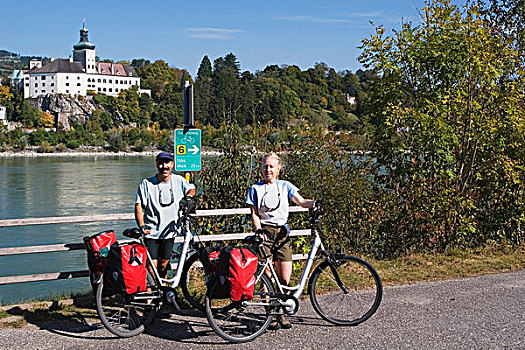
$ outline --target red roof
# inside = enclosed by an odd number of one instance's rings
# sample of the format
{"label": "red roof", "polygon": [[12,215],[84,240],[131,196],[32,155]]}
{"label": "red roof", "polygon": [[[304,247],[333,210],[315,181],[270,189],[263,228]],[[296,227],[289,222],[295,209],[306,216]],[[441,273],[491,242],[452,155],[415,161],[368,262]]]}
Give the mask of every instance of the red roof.
{"label": "red roof", "polygon": [[[117,76],[127,76],[126,70],[123,64],[115,63],[98,62],[97,65],[97,70],[98,74],[112,75]],[[132,76],[136,76],[135,74]],[[113,68],[113,73],[112,71]]]}

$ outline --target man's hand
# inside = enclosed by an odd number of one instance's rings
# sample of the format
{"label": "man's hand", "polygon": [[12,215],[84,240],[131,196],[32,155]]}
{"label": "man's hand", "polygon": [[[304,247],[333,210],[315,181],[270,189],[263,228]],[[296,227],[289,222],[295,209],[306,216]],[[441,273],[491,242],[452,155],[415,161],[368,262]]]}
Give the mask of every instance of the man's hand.
{"label": "man's hand", "polygon": [[151,232],[151,228],[145,225],[141,225],[140,228],[143,234],[145,235],[149,235]]}
{"label": "man's hand", "polygon": [[261,229],[257,229],[255,232],[255,236],[256,235],[262,239],[263,241],[267,241],[267,239],[268,239],[266,234],[266,230]]}

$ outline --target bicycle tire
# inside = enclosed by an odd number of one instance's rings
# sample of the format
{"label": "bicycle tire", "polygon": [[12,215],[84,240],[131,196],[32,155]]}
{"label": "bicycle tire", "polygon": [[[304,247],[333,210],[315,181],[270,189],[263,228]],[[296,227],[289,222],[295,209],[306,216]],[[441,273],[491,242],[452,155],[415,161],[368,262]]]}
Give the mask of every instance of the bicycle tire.
{"label": "bicycle tire", "polygon": [[205,311],[205,303],[207,276],[208,274],[205,269],[199,258],[199,254],[195,253],[187,259],[183,269],[180,286],[185,299],[189,302],[192,307],[201,311]]}
{"label": "bicycle tire", "polygon": [[206,316],[211,327],[221,338],[230,342],[238,343],[250,341],[264,333],[270,324],[272,319],[270,312],[270,306],[260,304],[270,304],[270,295],[274,292],[274,288],[269,278],[263,274],[258,280],[255,285],[255,291],[253,299],[245,302],[233,302],[229,299],[213,298],[213,292],[218,281],[212,282],[206,294],[205,302],[206,308]]}
{"label": "bicycle tire", "polygon": [[[107,330],[119,337],[131,337],[142,333],[149,324],[154,320],[159,304],[159,298],[152,298],[151,303],[147,306],[143,305],[131,304],[132,296],[124,293],[107,293],[104,289],[104,276],[102,275],[96,290],[96,301],[97,313],[102,323]],[[150,276],[148,270],[148,289],[155,288],[154,279]]]}
{"label": "bicycle tire", "polygon": [[[336,257],[333,263],[328,260],[321,263],[312,274],[308,288],[308,292],[314,309],[322,318],[331,323],[338,325],[353,326],[364,322],[376,312],[382,300],[383,289],[380,277],[372,265],[360,258],[353,256],[346,255],[340,257]],[[334,273],[337,273],[346,290],[340,287],[336,280]]]}

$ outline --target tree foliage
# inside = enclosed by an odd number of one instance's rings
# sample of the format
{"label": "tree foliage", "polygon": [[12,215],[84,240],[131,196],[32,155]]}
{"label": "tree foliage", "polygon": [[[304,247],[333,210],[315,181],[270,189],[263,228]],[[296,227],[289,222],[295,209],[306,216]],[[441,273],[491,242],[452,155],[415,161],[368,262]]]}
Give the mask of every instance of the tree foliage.
{"label": "tree foliage", "polygon": [[401,29],[386,37],[384,27],[377,27],[375,34],[364,40],[361,61],[381,77],[371,86],[368,106],[370,114],[378,123],[373,147],[374,155],[377,159],[377,190],[386,206],[388,219],[382,225],[385,241],[397,246],[414,247],[416,242],[425,246],[475,245],[490,240],[507,239],[514,242],[521,240],[524,220],[524,174],[523,131],[525,127],[524,112],[523,79],[518,52],[482,17],[477,6],[467,3],[464,7],[453,6],[449,0],[435,0],[427,3],[421,14],[421,24],[404,23]]}

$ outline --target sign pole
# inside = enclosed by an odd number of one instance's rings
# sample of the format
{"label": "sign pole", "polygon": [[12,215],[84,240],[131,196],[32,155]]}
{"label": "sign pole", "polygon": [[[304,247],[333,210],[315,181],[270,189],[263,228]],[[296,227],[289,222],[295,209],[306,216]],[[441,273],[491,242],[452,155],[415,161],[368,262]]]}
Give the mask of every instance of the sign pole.
{"label": "sign pole", "polygon": [[[194,112],[193,89],[193,85],[191,85],[189,81],[186,80],[184,83],[184,92],[183,96],[184,112],[183,124],[184,130],[185,135],[189,129],[194,127],[195,122],[194,121]],[[185,178],[189,183],[190,179],[190,173],[185,171]]]}

